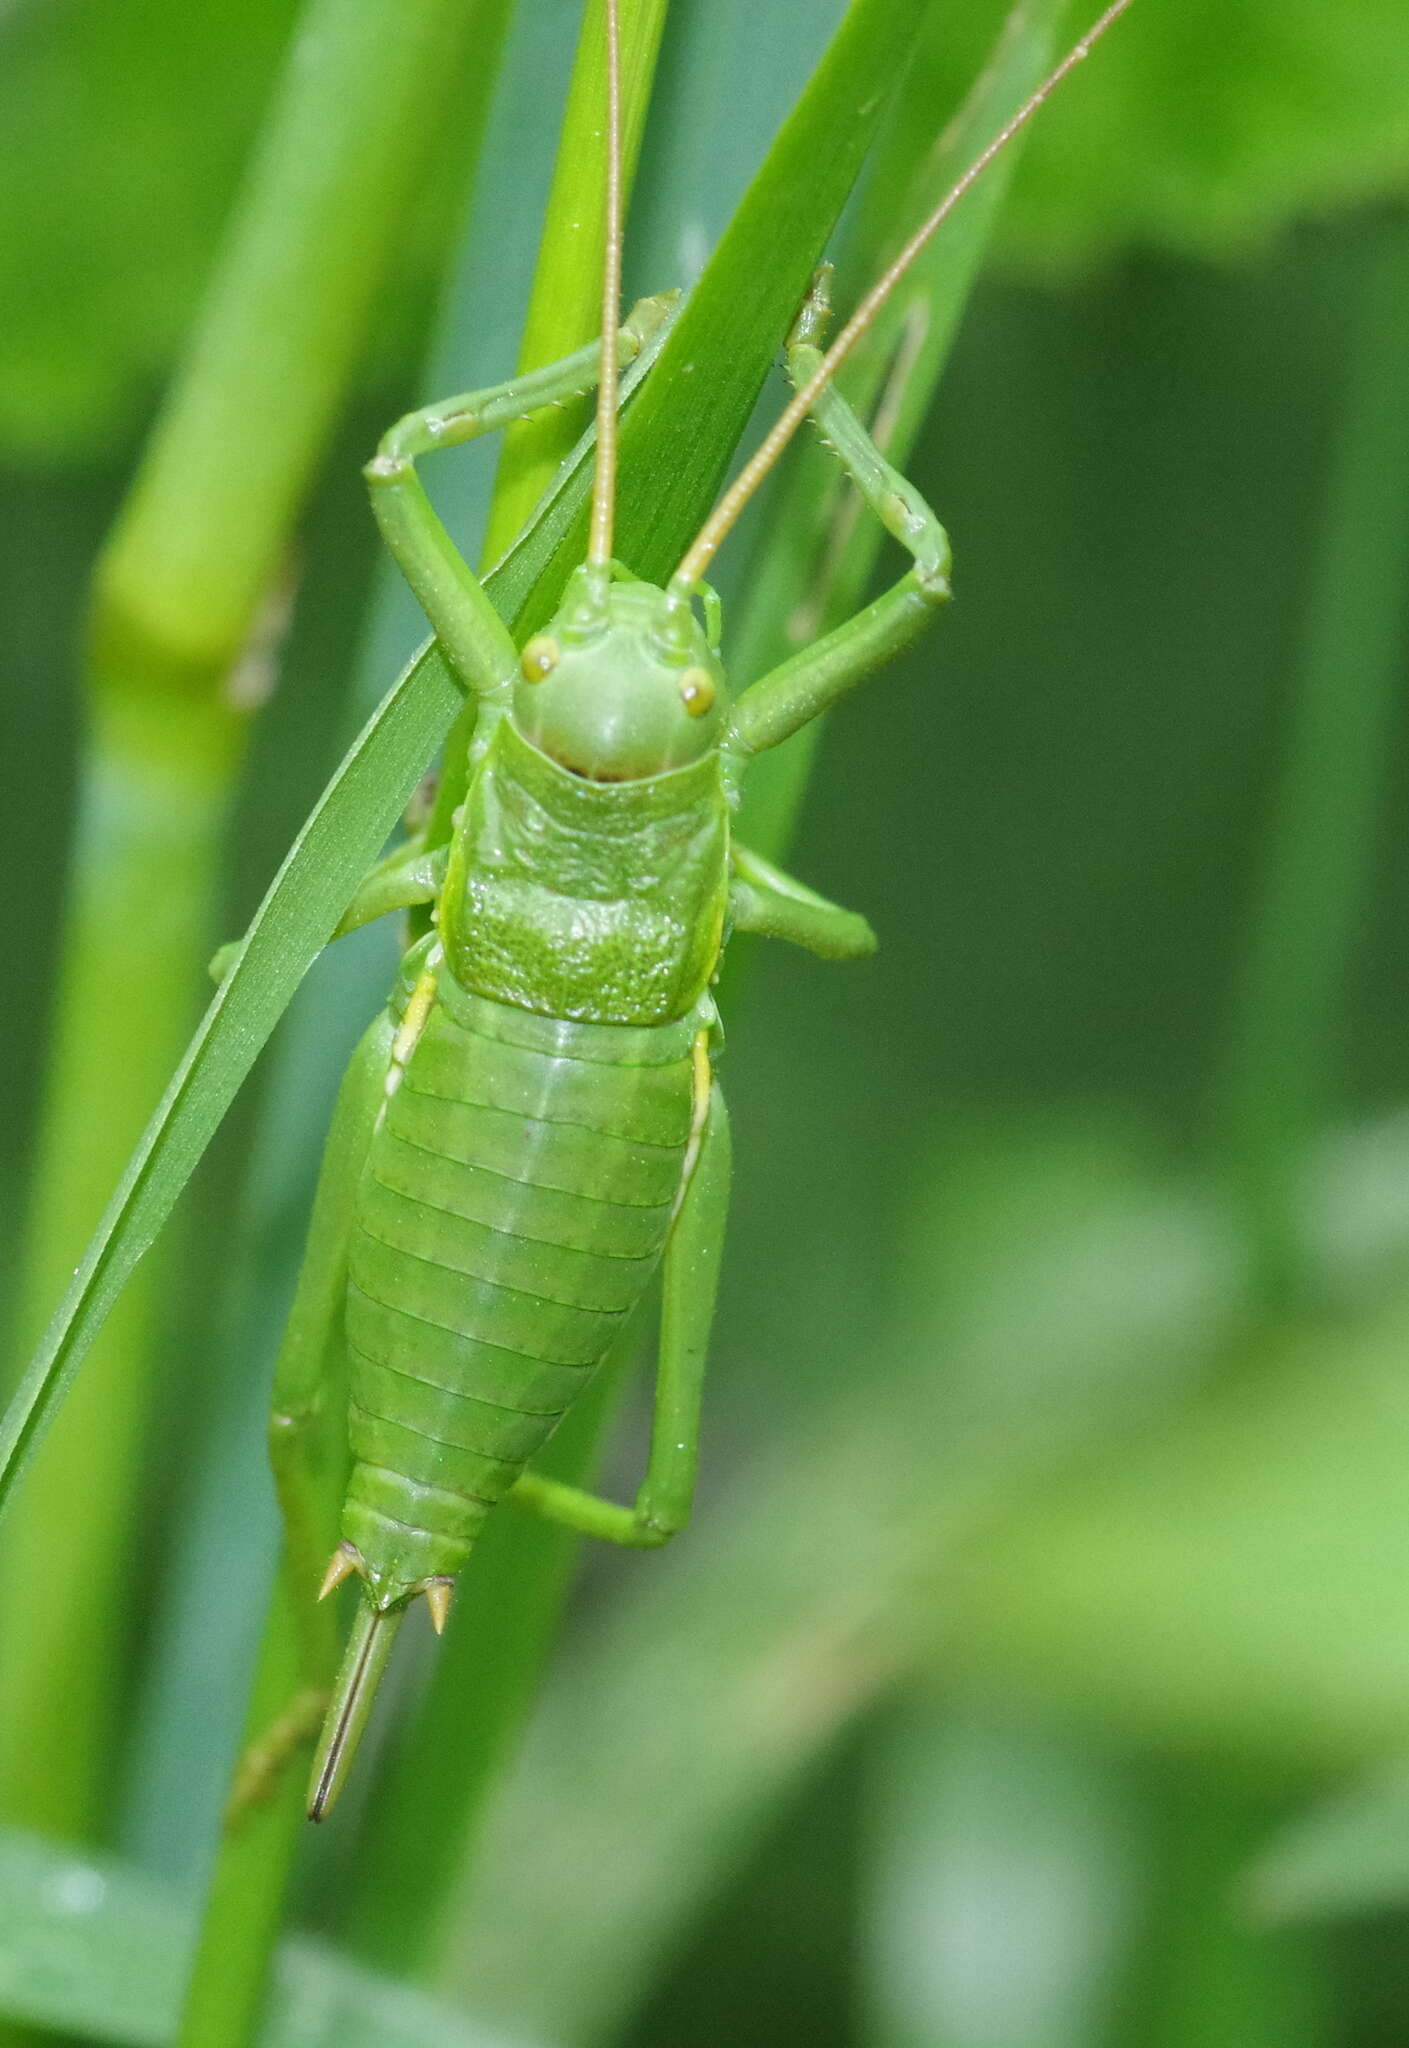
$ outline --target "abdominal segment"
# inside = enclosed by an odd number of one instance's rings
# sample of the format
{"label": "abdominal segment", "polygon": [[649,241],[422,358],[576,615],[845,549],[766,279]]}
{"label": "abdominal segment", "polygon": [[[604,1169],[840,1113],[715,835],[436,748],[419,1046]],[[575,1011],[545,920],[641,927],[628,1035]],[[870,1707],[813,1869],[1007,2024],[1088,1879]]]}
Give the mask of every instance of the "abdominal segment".
{"label": "abdominal segment", "polygon": [[665,1245],[690,1128],[692,1020],[657,1026],[574,1025],[468,995],[451,982],[441,990],[374,1134],[360,1184],[350,1253],[346,1327],[350,1364],[349,1438],[354,1460],[342,1528],[378,1606],[393,1604],[425,1581],[457,1573],[488,1511],[510,1488],[588,1381],[646,1288]]}

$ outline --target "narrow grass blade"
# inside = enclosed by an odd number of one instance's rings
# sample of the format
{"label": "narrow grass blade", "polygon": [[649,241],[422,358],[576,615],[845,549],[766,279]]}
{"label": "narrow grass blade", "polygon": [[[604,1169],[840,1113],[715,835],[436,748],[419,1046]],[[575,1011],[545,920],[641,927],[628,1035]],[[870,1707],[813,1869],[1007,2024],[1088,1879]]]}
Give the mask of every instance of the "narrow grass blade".
{"label": "narrow grass blade", "polygon": [[[917,49],[887,122],[838,266],[838,315],[843,315],[1048,72],[1070,0],[1017,0],[961,106],[946,120],[943,112],[952,59],[952,20],[947,5],[928,7]],[[830,453],[809,436],[794,446],[766,509],[770,545],[762,551],[734,628],[731,650],[741,682],[753,679],[841,621],[861,605],[886,542],[880,524],[865,513]],[[841,386],[892,463],[903,470],[933,398],[1027,138],[998,160],[922,256],[843,371]],[[782,856],[825,725],[812,725],[755,766],[746,797],[741,829],[767,857]]]}
{"label": "narrow grass blade", "polygon": [[1252,1267],[1264,1298],[1275,1302],[1303,1285],[1305,1257],[1302,1165],[1307,1145],[1337,1106],[1342,1012],[1393,775],[1392,733],[1403,685],[1403,621],[1409,574],[1409,228],[1401,214],[1385,221],[1351,314],[1349,372],[1327,490],[1320,555],[1311,572],[1308,628],[1292,690],[1285,755],[1268,825],[1264,870],[1250,914],[1247,947],[1235,996],[1223,1106],[1223,1139],[1233,1187],[1246,1208]]}
{"label": "narrow grass blade", "polygon": [[[668,578],[713,496],[866,154],[914,29],[914,8],[889,0],[854,0],[811,80],[783,127],[713,255],[621,436],[618,552],[637,574],[656,581]],[[587,517],[580,515],[525,610],[524,627],[533,631],[551,611],[557,577],[585,554]]]}
{"label": "narrow grass blade", "polygon": [[289,852],[124,1175],[83,1261],[0,1427],[0,1503],[7,1499],[19,1470],[132,1270],[157,1233],[311,960],[326,942],[354,887],[393,827],[436,742],[461,702],[461,693],[437,652],[428,647],[408,667],[356,741]]}

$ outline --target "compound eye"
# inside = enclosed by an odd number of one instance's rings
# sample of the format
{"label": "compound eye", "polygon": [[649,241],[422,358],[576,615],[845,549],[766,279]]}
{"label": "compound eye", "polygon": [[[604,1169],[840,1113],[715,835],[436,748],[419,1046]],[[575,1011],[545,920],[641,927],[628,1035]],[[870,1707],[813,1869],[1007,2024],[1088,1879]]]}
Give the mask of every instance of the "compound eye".
{"label": "compound eye", "polygon": [[523,649],[520,658],[520,668],[525,681],[531,683],[542,681],[555,669],[561,657],[561,651],[557,642],[549,635],[537,635],[530,639]]}
{"label": "compound eye", "polygon": [[694,717],[701,717],[708,713],[715,701],[716,689],[714,680],[709,671],[700,666],[693,666],[686,669],[680,677],[679,692],[688,714]]}

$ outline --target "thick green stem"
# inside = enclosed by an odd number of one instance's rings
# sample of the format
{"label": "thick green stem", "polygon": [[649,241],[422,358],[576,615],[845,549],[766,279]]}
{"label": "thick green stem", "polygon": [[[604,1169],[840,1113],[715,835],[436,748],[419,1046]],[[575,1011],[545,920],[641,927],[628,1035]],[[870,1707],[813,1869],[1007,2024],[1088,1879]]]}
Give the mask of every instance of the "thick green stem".
{"label": "thick green stem", "polygon": [[1201,1769],[1192,1786],[1184,1787],[1166,1834],[1171,1866],[1165,1871],[1159,1945],[1142,2039],[1151,2048],[1201,2048],[1219,2040],[1236,2041],[1240,2048],[1326,2048],[1341,2035],[1323,1931],[1311,1929],[1269,1931],[1245,1920],[1230,1905],[1250,1856],[1284,1808],[1254,1783],[1240,1781],[1226,1766],[1220,1774]]}
{"label": "thick green stem", "polygon": [[279,563],[306,482],[347,385],[375,298],[406,226],[406,214],[480,8],[460,0],[310,0],[298,26],[280,89],[178,384],[165,408],[99,569],[94,625],[101,666],[148,677],[156,664],[209,681],[235,659]]}
{"label": "thick green stem", "polygon": [[1409,316],[1409,218],[1388,219],[1355,308],[1342,425],[1329,480],[1320,552],[1311,574],[1308,629],[1290,711],[1283,765],[1270,819],[1264,872],[1236,1003],[1225,1102],[1227,1156],[1245,1210],[1255,1283],[1266,1299],[1281,1300],[1304,1284],[1302,1170],[1308,1145],[1335,1106],[1338,1022],[1356,947],[1394,757],[1386,738],[1401,686],[1405,598],[1409,583],[1409,362],[1403,341]]}
{"label": "thick green stem", "polygon": [[237,1779],[222,1838],[177,2041],[179,2048],[246,2048],[256,2038],[269,1960],[278,1935],[292,1863],[291,1847],[304,1823],[307,1745],[321,1718],[323,1696],[307,1694],[294,1599],[305,1597],[303,1588],[291,1589],[281,1571],[262,1643],[244,1733],[244,1783]]}
{"label": "thick green stem", "polygon": [[[600,333],[605,189],[602,177],[590,177],[591,160],[602,157],[605,51],[604,0],[592,0],[586,11],[561,133],[559,152],[540,245],[551,257],[539,266],[525,321],[517,368],[523,372],[559,360]],[[511,425],[506,431],[483,552],[486,563],[494,561],[522,527],[586,422],[585,403]],[[620,12],[622,88],[622,172],[624,193],[631,191],[665,17],[666,0],[627,0]]]}
{"label": "thick green stem", "polygon": [[[96,700],[57,1013],[56,1040],[31,1220],[23,1315],[29,1339],[69,1280],[76,1241],[102,1208],[126,1153],[181,1050],[218,852],[225,788],[238,755],[238,718],[216,697],[100,694]],[[149,1357],[163,1281],[161,1267],[149,1261],[119,1306],[80,1394],[61,1416],[6,1522],[0,1566],[0,1808],[11,1823],[79,1837],[96,1823],[121,1720],[123,1671],[130,1649],[124,1592],[132,1566],[131,1491],[141,1473],[150,1393]]]}
{"label": "thick green stem", "polygon": [[[311,0],[192,347],[96,575],[88,750],[82,773],[70,919],[59,980],[56,1075],[42,1127],[19,1319],[26,1337],[37,1332],[179,1053],[210,942],[211,902],[227,799],[239,766],[253,662],[242,663],[362,336],[452,83],[473,12],[464,0],[404,0],[390,34],[385,0]],[[131,1520],[150,1394],[161,1263],[149,1261],[25,1486],[0,1563],[0,1814],[62,1834],[91,1830],[122,1698],[121,1663],[129,1643]]]}

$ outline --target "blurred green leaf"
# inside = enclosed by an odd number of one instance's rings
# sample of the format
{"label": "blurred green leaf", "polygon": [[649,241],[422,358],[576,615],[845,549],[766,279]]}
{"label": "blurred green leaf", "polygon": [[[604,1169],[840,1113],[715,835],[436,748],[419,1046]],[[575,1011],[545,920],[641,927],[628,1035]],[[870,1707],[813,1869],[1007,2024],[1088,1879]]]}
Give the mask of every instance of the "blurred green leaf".
{"label": "blurred green leaf", "polygon": [[1275,1922],[1337,1919],[1403,1907],[1409,1900],[1409,1765],[1398,1762],[1358,1780],[1285,1826],[1249,1866],[1240,1892],[1246,1907],[1257,1917]]}
{"label": "blurred green leaf", "polygon": [[[237,17],[168,0],[131,0],[121,7],[32,7],[11,18],[0,43],[0,114],[13,169],[0,195],[0,445],[18,454],[76,454],[123,431],[142,393],[164,372],[188,320],[290,19],[292,0],[254,0]],[[1301,0],[1143,0],[1064,104],[1050,111],[1020,176],[1004,237],[1009,253],[1026,265],[1051,269],[1141,243],[1218,256],[1270,236],[1303,211],[1326,211],[1404,189],[1409,176],[1409,49],[1399,0],[1346,0],[1336,9]],[[1000,16],[999,0],[966,0],[952,9],[947,105],[955,104],[974,75]],[[429,200],[423,231],[409,234],[400,285],[383,296],[389,333],[403,339],[396,309],[411,298],[440,225],[445,183]]]}
{"label": "blurred green leaf", "polygon": [[[237,10],[184,5],[178,0],[126,0],[122,6],[59,5],[16,9],[0,31],[0,118],[7,138],[9,174],[0,190],[0,301],[8,311],[0,330],[0,446],[13,456],[78,459],[125,436],[179,349],[201,292],[296,12],[295,0],[252,0]],[[379,293],[369,352],[376,368],[399,357],[421,330],[427,286],[460,196],[463,122],[435,139],[442,175],[428,179],[401,228],[390,282]]]}
{"label": "blurred green leaf", "polygon": [[[195,1910],[179,1895],[125,1864],[81,1857],[40,1837],[10,1832],[0,1834],[0,2010],[6,2017],[125,2048],[159,2048],[173,2037],[195,1925]],[[293,1940],[279,1952],[268,2015],[258,2034],[258,2048],[435,2048],[505,2048],[502,2039],[416,1992],[350,1964],[316,1943]]]}
{"label": "blurred green leaf", "polygon": [[552,1676],[513,1778],[494,1815],[443,1982],[493,2018],[572,2045],[606,2042],[799,1773],[862,1711],[927,1656],[952,1590],[935,1586],[935,1566],[987,1505],[1071,1445],[1167,1407],[1228,1303],[1216,1230],[1146,1179],[1125,1145],[1052,1133],[1027,1145],[948,1154],[923,1187],[899,1328],[876,1333],[863,1376],[793,1382],[786,1431],[771,1440],[682,1547],[628,1580],[624,1598],[603,1609]]}
{"label": "blurred green leaf", "polygon": [[1254,1925],[1238,1909],[1234,1887],[1251,1845],[1265,1833],[1273,1806],[1264,1771],[1219,1757],[1184,1770],[1163,1770],[1153,1777],[1160,1861],[1157,1892],[1158,1918],[1152,1920],[1130,2014],[1120,2038],[1127,2048],[1291,2048],[1335,2048],[1350,2037],[1322,1940],[1306,1931],[1274,1931]]}
{"label": "blurred green leaf", "polygon": [[0,192],[0,376],[0,444],[19,454],[86,452],[128,423],[137,396],[171,358],[192,312],[209,258],[293,15],[295,0],[250,0],[235,14],[178,0],[126,0],[122,6],[34,6],[13,10],[0,33],[0,122],[7,139],[7,174]]}
{"label": "blurred green leaf", "polygon": [[[1005,225],[1009,252],[1025,265],[1048,271],[1133,246],[1161,247],[1201,256],[1233,255],[1274,234],[1303,212],[1327,212],[1405,189],[1409,181],[1409,47],[1400,0],[1225,0],[1141,0],[1062,101],[1048,110],[1019,174]],[[969,74],[983,44],[975,20],[988,6],[957,9],[953,45],[956,86]],[[1069,18],[1072,29],[1100,11],[1094,0],[1080,0]]]}
{"label": "blurred green leaf", "polygon": [[1401,1245],[1393,1295],[1368,1305],[1345,1299],[1339,1312],[1277,1331],[1251,1332],[1221,1354],[1221,1375],[1157,1430],[1116,1435],[1065,1471],[1013,1496],[962,1546],[946,1605],[945,1668],[1048,1700],[1154,1743],[1219,1744],[1305,1770],[1399,1749],[1409,1712],[1409,1612],[1404,1593],[1404,1473],[1409,1464],[1409,1403],[1402,1366],[1409,1340]]}
{"label": "blurred green leaf", "polygon": [[870,1752],[868,1776],[873,1790],[861,1932],[869,2048],[1088,2048],[1103,2039],[1150,1900],[1148,1827],[1118,1766],[1069,1741],[998,1714],[957,1716],[922,1696],[891,1716]]}
{"label": "blurred green leaf", "polygon": [[[1402,1601],[1388,1559],[1401,1516],[1409,1418],[1398,1361],[1406,1340],[1399,1309],[1287,1340],[1300,1364],[1269,1354],[1230,1387],[1208,1384],[1211,1364],[1241,1357],[1247,1340],[1232,1219],[1141,1165],[1138,1148],[1088,1131],[948,1148],[921,1185],[899,1324],[869,1345],[864,1379],[792,1381],[786,1426],[745,1469],[693,1538],[603,1606],[552,1677],[518,1767],[491,1821],[482,1872],[461,1899],[461,1935],[443,1981],[496,2019],[584,2047],[606,2041],[805,1767],[858,1714],[918,1667],[943,1687],[997,1684],[1148,1738],[1246,1740],[1282,1756],[1380,1740],[1409,1713],[1409,1627],[1391,1628]],[[1335,1153],[1318,1206],[1333,1245],[1351,1213],[1405,1259],[1404,1215],[1382,1128]],[[1211,1438],[1218,1456],[1190,1463],[1188,1448]]]}

